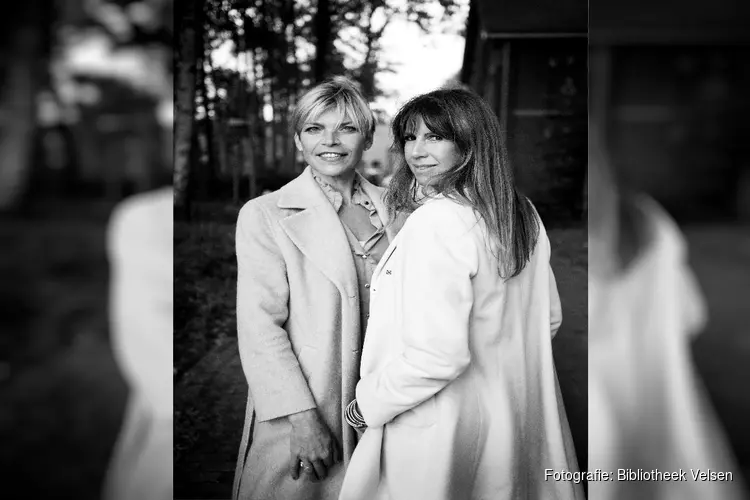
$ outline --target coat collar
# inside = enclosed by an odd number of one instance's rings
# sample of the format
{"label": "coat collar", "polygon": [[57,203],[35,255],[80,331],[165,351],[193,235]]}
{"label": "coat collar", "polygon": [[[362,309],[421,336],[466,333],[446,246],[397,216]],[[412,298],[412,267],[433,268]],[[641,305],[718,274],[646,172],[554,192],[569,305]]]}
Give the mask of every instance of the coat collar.
{"label": "coat collar", "polygon": [[311,167],[307,166],[303,173],[288,183],[279,190],[279,198],[277,204],[278,207],[284,209],[304,209],[316,207],[322,204],[331,204],[317,184],[313,176]]}
{"label": "coat collar", "polygon": [[339,290],[343,297],[355,300],[358,296],[356,270],[347,236],[338,216],[330,202],[313,177],[311,168],[308,166],[302,174],[281,188],[277,207],[285,209],[300,209],[280,220],[280,225],[292,242]]}
{"label": "coat collar", "polygon": [[[325,275],[335,284],[344,295],[353,298],[358,297],[356,271],[348,239],[338,216],[330,202],[313,177],[311,167],[308,166],[299,176],[280,189],[278,207],[284,209],[294,209],[301,210],[286,217],[279,222],[291,240],[315,265]],[[393,224],[388,224],[389,215],[382,198],[384,191],[360,176],[359,180],[364,191],[370,198],[381,219],[387,223],[385,228],[389,243],[393,241],[404,220],[398,216]]]}
{"label": "coat collar", "polygon": [[[330,202],[326,196],[321,190],[314,178],[311,167],[307,166],[303,173],[280,189],[277,207],[284,209],[296,209],[303,210],[311,208],[316,208],[322,205],[330,206]],[[384,223],[389,242],[393,240],[405,221],[405,217],[399,214],[390,225],[390,214],[383,200],[385,192],[383,188],[378,187],[371,183],[358,173],[356,172],[363,190],[371,200],[379,216]]]}

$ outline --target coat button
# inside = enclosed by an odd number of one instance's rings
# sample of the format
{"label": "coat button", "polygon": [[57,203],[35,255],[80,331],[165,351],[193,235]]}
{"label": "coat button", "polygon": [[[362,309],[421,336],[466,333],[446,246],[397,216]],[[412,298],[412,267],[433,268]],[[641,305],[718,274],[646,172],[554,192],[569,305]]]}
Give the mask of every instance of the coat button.
{"label": "coat button", "polygon": [[368,289],[370,288],[370,284],[365,284],[365,288]]}

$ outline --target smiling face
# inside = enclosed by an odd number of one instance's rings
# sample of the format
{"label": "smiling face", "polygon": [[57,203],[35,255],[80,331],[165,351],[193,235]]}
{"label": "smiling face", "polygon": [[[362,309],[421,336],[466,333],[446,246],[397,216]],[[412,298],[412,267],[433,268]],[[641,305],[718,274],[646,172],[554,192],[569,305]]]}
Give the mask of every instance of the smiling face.
{"label": "smiling face", "polygon": [[336,177],[349,175],[353,173],[362,156],[363,152],[371,147],[371,141],[367,140],[364,134],[346,114],[334,109],[329,109],[303,123],[299,133],[294,135],[296,147],[303,153],[305,162],[318,174],[329,177]]}
{"label": "smiling face", "polygon": [[420,117],[416,122],[416,129],[404,135],[404,155],[409,168],[421,187],[427,187],[440,175],[451,170],[461,162],[461,155],[455,143],[431,131]]}

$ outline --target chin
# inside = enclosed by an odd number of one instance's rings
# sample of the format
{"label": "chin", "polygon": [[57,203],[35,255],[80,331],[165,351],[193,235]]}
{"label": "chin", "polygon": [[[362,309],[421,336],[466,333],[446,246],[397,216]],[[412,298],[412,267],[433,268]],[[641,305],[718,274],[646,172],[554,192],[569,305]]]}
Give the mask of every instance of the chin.
{"label": "chin", "polygon": [[418,185],[423,188],[428,187],[431,183],[432,185],[432,179],[430,178],[424,178],[417,176],[415,176]]}
{"label": "chin", "polygon": [[320,174],[332,177],[336,177],[349,174],[355,171],[355,165],[353,164],[340,165],[322,164],[321,166],[320,162],[316,162],[310,166]]}

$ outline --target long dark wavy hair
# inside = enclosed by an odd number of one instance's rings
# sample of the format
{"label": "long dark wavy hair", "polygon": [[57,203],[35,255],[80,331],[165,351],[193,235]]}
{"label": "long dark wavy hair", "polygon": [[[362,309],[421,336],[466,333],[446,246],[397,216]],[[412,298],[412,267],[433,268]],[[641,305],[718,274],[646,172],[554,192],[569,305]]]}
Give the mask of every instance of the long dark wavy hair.
{"label": "long dark wavy hair", "polygon": [[413,98],[398,111],[391,124],[394,141],[392,147],[396,160],[395,171],[386,191],[385,201],[392,213],[400,212],[409,213],[417,208],[417,183],[404,157],[405,137],[415,133],[421,118],[430,131],[456,144],[461,158],[460,163],[440,176],[430,185],[431,191],[473,208],[480,220],[485,223],[489,234],[496,244],[492,246],[498,261],[499,274],[506,279],[517,276],[526,266],[538,240],[540,225],[535,209],[527,198],[519,194],[515,186],[513,172],[508,160],[506,150],[501,141],[502,134],[496,115],[483,99],[471,91],[460,89],[441,89]]}

